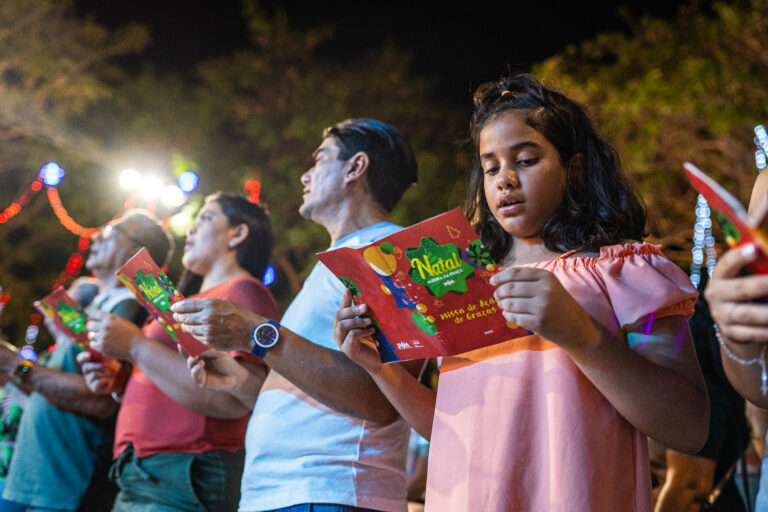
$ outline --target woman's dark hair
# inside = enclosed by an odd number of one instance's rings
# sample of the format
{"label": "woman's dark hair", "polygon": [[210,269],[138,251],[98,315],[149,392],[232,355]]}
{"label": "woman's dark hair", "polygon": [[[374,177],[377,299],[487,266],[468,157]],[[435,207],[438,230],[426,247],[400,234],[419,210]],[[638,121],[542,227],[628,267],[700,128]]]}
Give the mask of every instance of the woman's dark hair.
{"label": "woman's dark hair", "polygon": [[[232,227],[244,223],[248,228],[248,236],[235,248],[237,264],[255,277],[261,280],[271,259],[274,244],[270,219],[265,209],[259,205],[251,202],[245,197],[240,195],[218,192],[205,198],[205,204],[216,202]],[[196,294],[202,282],[202,277],[186,270],[180,281],[179,288],[184,295]]]}
{"label": "woman's dark hair", "polygon": [[528,74],[520,74],[497,82],[489,82],[479,86],[474,96],[474,110],[470,124],[471,139],[474,146],[474,160],[465,201],[465,212],[494,258],[500,262],[512,248],[512,238],[495,219],[488,206],[484,192],[484,175],[479,158],[479,138],[484,127],[500,115],[509,112],[519,113],[526,124],[541,133],[557,150],[566,174],[566,182],[561,204],[542,227],[541,234],[545,246],[552,251],[582,250],[598,251],[601,246],[614,244],[629,240],[642,240],[646,235],[647,214],[644,204],[631,188],[622,172],[619,158],[615,150],[597,134],[590,120],[582,108],[562,94],[544,86],[534,77]]}

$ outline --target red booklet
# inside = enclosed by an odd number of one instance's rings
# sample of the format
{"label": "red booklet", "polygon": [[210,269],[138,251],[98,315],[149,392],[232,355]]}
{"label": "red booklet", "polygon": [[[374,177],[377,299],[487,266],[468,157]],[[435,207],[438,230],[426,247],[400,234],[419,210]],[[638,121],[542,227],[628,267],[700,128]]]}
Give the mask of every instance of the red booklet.
{"label": "red booklet", "polygon": [[87,316],[83,309],[73,298],[69,296],[64,288],[58,288],[54,292],[33,303],[36,309],[42,314],[51,319],[64,333],[73,338],[76,343],[91,353],[91,361],[103,361],[107,359],[102,353],[90,348],[86,328]]}
{"label": "red booklet", "polygon": [[492,296],[496,288],[489,283],[490,277],[499,270],[460,209],[456,208],[360,248],[338,248],[316,255],[352,292],[356,303],[366,303],[376,331],[373,337],[384,362],[454,355],[530,334],[528,330],[507,323]]}
{"label": "red booklet", "polygon": [[190,356],[196,356],[210,348],[196,339],[191,335],[181,329],[180,324],[173,319],[173,313],[169,310],[174,303],[185,300],[179,291],[153,260],[145,248],[141,248],[117,273],[120,281],[131,290],[141,305],[146,308],[164,328],[172,339],[178,343]]}
{"label": "red booklet", "polygon": [[757,258],[748,267],[749,271],[756,274],[768,273],[768,200],[763,203],[753,216],[749,216],[747,211],[737,199],[720,185],[690,162],[684,162],[684,168],[688,178],[694,188],[707,200],[720,224],[729,247],[734,247],[749,243],[754,244],[757,249]]}

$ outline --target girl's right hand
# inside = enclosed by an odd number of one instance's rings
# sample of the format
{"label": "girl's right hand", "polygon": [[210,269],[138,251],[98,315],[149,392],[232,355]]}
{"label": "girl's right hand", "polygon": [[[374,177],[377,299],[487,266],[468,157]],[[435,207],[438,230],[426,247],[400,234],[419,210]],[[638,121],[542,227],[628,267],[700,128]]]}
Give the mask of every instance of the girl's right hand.
{"label": "girl's right hand", "polygon": [[376,373],[383,365],[375,342],[369,337],[375,333],[375,328],[371,327],[371,318],[358,316],[368,311],[366,304],[354,305],[351,291],[347,289],[342,300],[341,307],[336,313],[334,323],[334,337],[339,348],[352,360],[370,373]]}

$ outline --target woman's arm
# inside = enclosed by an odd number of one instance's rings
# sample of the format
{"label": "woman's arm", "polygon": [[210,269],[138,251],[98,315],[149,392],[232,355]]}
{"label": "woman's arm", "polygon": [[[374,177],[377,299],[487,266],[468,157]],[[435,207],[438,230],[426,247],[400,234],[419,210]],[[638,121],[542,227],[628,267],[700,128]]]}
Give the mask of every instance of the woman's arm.
{"label": "woman's arm", "polygon": [[[768,295],[768,275],[744,275],[744,268],[758,256],[755,246],[746,245],[727,251],[717,262],[706,290],[705,295],[712,315],[719,328],[723,366],[730,382],[737,391],[748,400],[762,408],[768,408],[768,388],[763,389],[763,368],[766,363],[764,348],[768,342],[768,304],[763,301]],[[764,204],[768,190],[768,173],[760,173],[753,188],[749,209],[751,215]]]}
{"label": "woman's arm", "polygon": [[701,508],[702,500],[706,498],[713,489],[716,461],[712,459],[688,455],[672,450],[666,450],[666,460],[667,466],[666,477],[653,512],[698,512]]}
{"label": "woman's arm", "polygon": [[88,330],[94,333],[91,343],[93,348],[113,358],[131,363],[173,400],[194,411],[211,417],[226,419],[240,418],[249,412],[249,408],[229,392],[201,388],[192,377],[187,366],[186,358],[177,351],[145,336],[135,325],[120,317],[99,311],[93,312],[88,322]]}

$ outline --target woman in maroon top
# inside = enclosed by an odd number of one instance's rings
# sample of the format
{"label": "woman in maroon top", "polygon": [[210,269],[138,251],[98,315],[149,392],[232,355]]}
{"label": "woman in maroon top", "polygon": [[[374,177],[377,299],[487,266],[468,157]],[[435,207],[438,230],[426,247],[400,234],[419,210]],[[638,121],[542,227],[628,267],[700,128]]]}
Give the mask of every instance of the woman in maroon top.
{"label": "woman in maroon top", "polygon": [[[114,452],[116,459],[110,474],[121,488],[112,510],[119,511],[151,509],[176,510],[237,510],[245,432],[252,403],[239,397],[256,395],[268,371],[263,362],[250,354],[232,353],[233,357],[219,357],[221,364],[233,364],[248,375],[241,389],[225,391],[200,387],[195,380],[205,379],[208,369],[190,373],[185,358],[160,324],[154,320],[140,330],[128,322],[109,314],[93,314],[88,324],[93,347],[116,359],[132,364],[134,369],[124,389],[115,389],[98,363],[87,363],[83,354],[84,370],[91,389],[98,392],[123,392],[117,422]],[[200,276],[199,292],[191,297],[213,297],[236,302],[268,318],[279,318],[274,298],[255,276],[262,276],[268,263],[273,245],[270,222],[264,210],[241,196],[218,194],[207,199],[187,237],[182,262],[187,270]]]}

